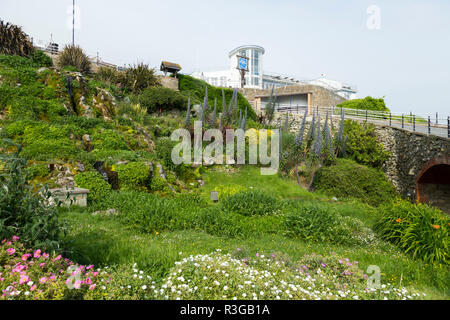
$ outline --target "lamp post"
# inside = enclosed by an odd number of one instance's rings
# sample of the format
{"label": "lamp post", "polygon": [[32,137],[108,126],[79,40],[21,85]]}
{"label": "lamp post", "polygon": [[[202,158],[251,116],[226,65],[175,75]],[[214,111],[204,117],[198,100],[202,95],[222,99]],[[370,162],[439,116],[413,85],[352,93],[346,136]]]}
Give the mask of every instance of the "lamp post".
{"label": "lamp post", "polygon": [[73,0],[73,7],[72,14],[73,12],[72,27],[72,46],[76,45],[75,44],[74,38],[75,36],[75,0]]}

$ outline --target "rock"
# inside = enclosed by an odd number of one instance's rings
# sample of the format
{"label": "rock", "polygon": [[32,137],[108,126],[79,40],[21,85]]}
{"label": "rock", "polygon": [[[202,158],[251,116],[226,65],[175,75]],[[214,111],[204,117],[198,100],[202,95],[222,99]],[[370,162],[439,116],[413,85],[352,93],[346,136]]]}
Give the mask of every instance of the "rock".
{"label": "rock", "polygon": [[82,139],[84,143],[90,143],[91,141],[90,135],[86,134],[82,136]]}
{"label": "rock", "polygon": [[45,67],[41,67],[41,68],[37,70],[38,75],[39,74],[43,72],[44,71],[49,70],[49,68]]}
{"label": "rock", "polygon": [[109,209],[105,211],[96,211],[91,214],[94,216],[98,215],[107,216],[116,216],[120,215],[120,211],[117,211],[119,210],[112,208],[114,209]]}

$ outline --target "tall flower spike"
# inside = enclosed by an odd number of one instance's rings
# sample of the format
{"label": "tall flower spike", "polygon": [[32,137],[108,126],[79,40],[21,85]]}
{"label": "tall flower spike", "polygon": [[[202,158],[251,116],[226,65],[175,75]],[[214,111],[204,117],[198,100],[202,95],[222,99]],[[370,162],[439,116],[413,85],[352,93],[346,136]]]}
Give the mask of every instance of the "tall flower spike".
{"label": "tall flower spike", "polygon": [[190,113],[191,109],[190,104],[191,104],[190,102],[190,98],[189,96],[188,101],[187,111],[186,113],[185,126],[188,127],[190,126]]}
{"label": "tall flower spike", "polygon": [[289,127],[289,113],[286,113],[285,123],[284,124],[283,129],[286,133],[288,131]]}
{"label": "tall flower spike", "polygon": [[227,112],[230,117],[232,114],[232,106],[234,99],[235,94],[235,90],[233,90],[232,98],[231,99],[228,106],[228,110]]}
{"label": "tall flower spike", "polygon": [[302,145],[303,141],[304,132],[305,128],[307,112],[307,109],[305,109],[305,111],[302,122],[299,132],[297,137],[296,142],[299,147]]}
{"label": "tall flower spike", "polygon": [[222,113],[225,113],[226,111],[226,103],[224,90],[222,88]]}
{"label": "tall flower spike", "polygon": [[331,156],[333,153],[333,145],[332,141],[330,128],[328,124],[328,117],[329,119],[328,109],[326,113],[326,118],[324,127],[325,143],[325,148],[328,148],[328,150]]}
{"label": "tall flower spike", "polygon": [[214,104],[214,108],[213,113],[211,117],[210,122],[211,127],[213,127],[215,123],[216,119],[217,105],[217,98],[215,98]]}
{"label": "tall flower spike", "polygon": [[322,149],[322,137],[320,125],[320,115],[318,112],[318,119],[316,137],[314,142],[314,146],[313,150],[314,154],[318,157],[321,155]]}

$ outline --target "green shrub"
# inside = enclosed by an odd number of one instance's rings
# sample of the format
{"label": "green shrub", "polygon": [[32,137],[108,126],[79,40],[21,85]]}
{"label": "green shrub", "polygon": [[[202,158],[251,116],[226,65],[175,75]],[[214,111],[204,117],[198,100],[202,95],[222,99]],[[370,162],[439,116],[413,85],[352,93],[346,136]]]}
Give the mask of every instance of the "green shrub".
{"label": "green shrub", "polygon": [[221,200],[221,204],[225,210],[246,216],[255,216],[278,215],[281,211],[282,205],[281,201],[274,197],[266,193],[256,190],[248,190],[248,191],[237,193],[226,198]]}
{"label": "green shrub", "polygon": [[75,158],[80,151],[70,140],[44,140],[35,142],[24,147],[20,155],[29,160],[36,160],[40,161],[60,159],[66,160]]}
{"label": "green shrub", "polygon": [[389,159],[390,155],[389,151],[385,151],[382,144],[378,142],[377,138],[374,131],[375,127],[373,124],[362,124],[356,121],[346,120],[344,127],[344,136],[347,136],[346,150],[347,156],[359,163],[377,168],[381,167],[385,161]]}
{"label": "green shrub", "polygon": [[176,169],[178,165],[175,165],[172,160],[171,155],[173,148],[177,143],[178,142],[171,141],[171,139],[167,137],[162,137],[164,138],[159,138],[156,143],[156,147],[155,151],[158,159],[163,163],[164,167],[165,168],[169,170],[176,170]]}
{"label": "green shrub", "polygon": [[61,69],[68,67],[75,67],[77,71],[78,71],[84,74],[88,74],[91,73],[91,63],[89,57],[85,54],[80,46],[74,45],[67,45],[59,54],[57,62],[58,67]]}
{"label": "green shrub", "polygon": [[19,152],[11,156],[4,156],[0,155],[0,161],[3,162],[2,174],[0,176],[0,238],[2,239],[14,236],[19,236],[24,243],[33,248],[40,247],[47,249],[59,249],[59,235],[63,230],[63,225],[59,222],[56,207],[46,205],[44,199],[49,197],[48,189],[44,189],[37,192],[33,192],[32,187],[27,184],[26,160],[19,158],[20,147],[17,145]]}
{"label": "green shrub", "polygon": [[52,67],[53,65],[53,60],[46,54],[43,51],[39,50],[34,50],[36,51],[32,54],[31,59],[36,66],[41,67]]}
{"label": "green shrub", "polygon": [[[179,80],[179,90],[184,95],[191,98],[191,104],[198,103],[202,103],[205,95],[205,87],[208,87],[208,102],[210,106],[214,106],[214,100],[217,99],[217,108],[218,112],[222,112],[222,89],[224,90],[226,103],[227,107],[231,100],[233,93],[233,89],[227,88],[220,88],[209,85],[208,83],[202,80],[178,73],[177,77]],[[255,112],[250,104],[244,96],[238,92],[238,108],[244,112],[247,108],[247,114],[248,120],[252,120],[257,121],[258,119]]]}
{"label": "green shrub", "polygon": [[115,171],[118,173],[119,181],[121,190],[126,190],[147,191],[150,185],[151,175],[149,167],[145,163],[139,162],[133,162],[118,166]]}
{"label": "green shrub", "polygon": [[378,205],[392,201],[396,196],[396,192],[394,188],[381,171],[355,163],[354,161],[346,159],[337,159],[336,164],[328,167],[322,167],[315,173],[313,183],[313,188],[317,191],[340,198],[355,198],[371,205]]}
{"label": "green shrub", "polygon": [[36,178],[43,178],[47,176],[50,172],[50,171],[47,165],[45,164],[35,164],[29,167],[28,168],[28,172],[31,179]]}
{"label": "green shrub", "polygon": [[106,197],[111,190],[111,186],[105,180],[101,174],[96,171],[88,171],[79,174],[74,177],[75,184],[79,187],[89,189],[88,200],[91,201],[101,201],[105,197]]}
{"label": "green shrub", "polygon": [[338,105],[337,107],[342,108],[362,109],[363,110],[384,111],[390,112],[386,105],[383,97],[378,99],[368,96],[363,99],[355,99],[346,101]]}
{"label": "green shrub", "polygon": [[160,87],[151,87],[144,90],[138,99],[141,105],[147,109],[149,113],[157,112],[161,109],[163,111],[174,110],[182,110],[186,108],[187,103],[187,99],[177,91],[168,88]]}
{"label": "green shrub", "polygon": [[393,243],[416,258],[420,258],[427,262],[449,264],[449,248],[450,240],[449,233],[450,219],[448,215],[436,208],[432,208],[424,204],[412,204],[407,201],[399,200],[397,202],[379,207],[380,218],[375,225],[374,230],[379,233],[381,237]]}
{"label": "green shrub", "polygon": [[159,86],[159,82],[155,74],[155,69],[151,68],[147,65],[143,63],[137,63],[139,64],[128,67],[123,73],[119,73],[119,77],[116,81],[121,83],[127,91],[129,91],[135,94],[141,93],[141,92],[150,87]]}
{"label": "green shrub", "polygon": [[330,207],[315,203],[309,203],[303,204],[301,203],[290,208],[284,217],[285,234],[291,237],[313,242],[327,242],[336,244],[359,245],[370,245],[375,239],[374,233],[359,220],[353,217],[344,217]]}
{"label": "green shrub", "polygon": [[92,145],[94,146],[94,150],[130,150],[124,138],[121,134],[114,130],[110,129],[107,129],[102,131],[94,133],[91,138],[92,140]]}
{"label": "green shrub", "polygon": [[35,50],[27,34],[23,32],[22,28],[16,25],[5,22],[2,20],[0,20],[0,54],[16,55],[23,56],[30,56]]}

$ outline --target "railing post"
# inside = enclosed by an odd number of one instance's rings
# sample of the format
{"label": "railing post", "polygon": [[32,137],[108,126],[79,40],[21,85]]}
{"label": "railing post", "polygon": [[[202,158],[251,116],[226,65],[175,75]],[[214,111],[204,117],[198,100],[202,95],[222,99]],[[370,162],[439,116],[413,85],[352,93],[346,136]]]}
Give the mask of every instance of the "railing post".
{"label": "railing post", "polygon": [[402,128],[404,128],[404,116],[402,113]]}
{"label": "railing post", "polygon": [[365,120],[367,124],[368,118],[368,111],[366,108],[366,113],[365,117],[366,115],[366,120]]}
{"label": "railing post", "polygon": [[438,112],[436,112],[436,126],[438,123]]}
{"label": "railing post", "polygon": [[390,112],[389,117],[389,125],[392,126],[392,115]]}
{"label": "railing post", "polygon": [[428,134],[431,134],[431,120],[429,115],[428,118]]}
{"label": "railing post", "polygon": [[413,131],[415,131],[415,115],[413,115]]}
{"label": "railing post", "polygon": [[448,138],[450,138],[450,117],[449,115],[447,120],[448,132]]}

